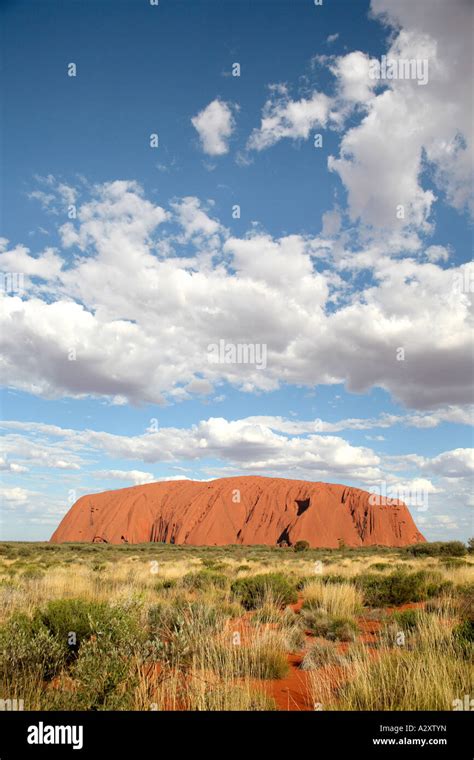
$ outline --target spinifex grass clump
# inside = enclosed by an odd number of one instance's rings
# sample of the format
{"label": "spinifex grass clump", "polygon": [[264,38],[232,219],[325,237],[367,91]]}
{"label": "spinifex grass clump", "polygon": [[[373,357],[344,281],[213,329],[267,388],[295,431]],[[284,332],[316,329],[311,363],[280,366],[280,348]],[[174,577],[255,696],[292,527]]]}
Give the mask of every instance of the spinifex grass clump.
{"label": "spinifex grass clump", "polygon": [[324,610],[312,608],[304,608],[301,612],[302,621],[306,629],[316,636],[321,636],[330,640],[334,640],[348,642],[353,641],[357,638],[358,628],[357,623],[353,618],[347,617],[337,617],[328,615]]}
{"label": "spinifex grass clump", "polygon": [[339,653],[333,644],[322,642],[314,642],[305,653],[301,666],[302,670],[312,670],[326,666],[343,666],[347,664],[345,657]]}
{"label": "spinifex grass clump", "polygon": [[349,617],[362,611],[363,601],[362,593],[353,585],[348,583],[341,583],[325,584],[319,581],[314,581],[303,588],[304,608],[319,609],[332,616],[343,617]]}
{"label": "spinifex grass clump", "polygon": [[411,622],[416,621],[416,626],[406,626],[404,637],[394,639],[392,626],[400,627],[401,615],[380,632],[379,647],[375,656],[371,655],[368,649],[359,645],[351,649],[348,676],[338,692],[338,699],[332,703],[332,709],[353,710],[451,710],[454,699],[460,695],[472,693],[473,668],[470,662],[467,666],[461,655],[460,647],[452,633],[456,628],[456,619],[453,615],[453,600],[448,600],[437,612],[429,613],[418,610],[414,618],[404,618]]}
{"label": "spinifex grass clump", "polygon": [[367,655],[352,661],[354,675],[340,691],[336,709],[369,711],[376,710],[451,710],[454,696],[470,693],[471,681],[465,668],[455,657],[454,653],[432,651],[429,656],[415,649],[407,650],[401,649],[397,650],[387,650],[378,658],[369,660]]}

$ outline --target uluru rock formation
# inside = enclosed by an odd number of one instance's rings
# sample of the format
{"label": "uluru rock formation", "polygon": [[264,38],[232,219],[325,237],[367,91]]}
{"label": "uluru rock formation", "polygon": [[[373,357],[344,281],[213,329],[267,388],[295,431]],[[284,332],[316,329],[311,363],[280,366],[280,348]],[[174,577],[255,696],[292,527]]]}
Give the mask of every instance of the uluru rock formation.
{"label": "uluru rock formation", "polygon": [[406,505],[400,501],[374,497],[366,491],[341,485],[255,476],[245,476],[218,479],[210,482],[183,481],[165,481],[83,496],[69,510],[52,536],[51,542],[84,542],[129,543],[164,542],[177,544],[210,545],[244,544],[249,545],[291,545],[300,540],[307,540],[312,547],[365,546],[380,545],[397,547],[425,541],[415,524]]}

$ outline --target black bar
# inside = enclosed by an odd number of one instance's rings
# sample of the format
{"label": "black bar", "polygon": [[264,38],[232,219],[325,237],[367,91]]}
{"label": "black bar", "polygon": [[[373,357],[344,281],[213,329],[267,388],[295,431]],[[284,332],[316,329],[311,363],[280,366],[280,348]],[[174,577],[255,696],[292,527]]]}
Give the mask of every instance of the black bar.
{"label": "black bar", "polygon": [[[394,757],[402,754],[422,758],[450,757],[459,760],[473,759],[472,714],[467,710],[456,712],[303,712],[233,713],[199,712],[0,712],[0,760],[16,760],[24,756],[65,758],[100,757],[106,760],[113,757],[132,757],[138,760],[153,750],[153,759],[171,751],[182,753],[184,749],[203,755],[252,754],[259,750],[266,759],[275,751],[281,758],[288,751],[288,759],[319,758],[327,751],[338,757],[345,751],[350,759],[360,753],[373,757]],[[62,738],[49,726],[82,727],[82,747],[75,750],[71,744],[30,744],[26,738]],[[80,745],[80,733],[64,733],[64,737]],[[43,723],[42,735],[35,729]]]}

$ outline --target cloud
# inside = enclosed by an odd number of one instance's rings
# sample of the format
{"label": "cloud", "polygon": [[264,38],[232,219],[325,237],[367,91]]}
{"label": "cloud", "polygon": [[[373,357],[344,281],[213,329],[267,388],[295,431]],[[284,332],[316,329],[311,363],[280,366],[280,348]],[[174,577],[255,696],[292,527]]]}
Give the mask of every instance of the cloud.
{"label": "cloud", "polygon": [[25,505],[34,493],[26,489],[19,487],[2,488],[0,490],[0,501],[8,508],[15,508],[16,506]]}
{"label": "cloud", "polygon": [[103,470],[103,471],[94,471],[94,477],[105,479],[115,479],[125,481],[133,485],[140,485],[153,482],[158,479],[151,473],[135,470],[123,471],[125,470]]}
{"label": "cloud", "polygon": [[51,280],[59,276],[61,270],[64,263],[54,248],[45,248],[38,257],[31,256],[29,249],[22,245],[16,246],[10,250],[5,250],[9,241],[4,241],[0,251],[0,271],[4,272],[21,273],[29,277],[37,277],[41,279]]}
{"label": "cloud", "polygon": [[329,68],[336,77],[337,81],[337,96],[336,100],[339,100],[354,104],[358,103],[362,103],[366,104],[373,97],[373,93],[376,85],[376,80],[371,79],[369,75],[371,58],[366,54],[360,51],[355,51],[346,55],[337,57],[329,60]]}
{"label": "cloud", "polygon": [[247,143],[247,149],[259,151],[269,148],[284,138],[297,139],[308,139],[311,130],[318,126],[325,127],[329,115],[330,99],[322,93],[316,92],[309,98],[303,98],[297,101],[291,100],[286,87],[282,85],[275,85],[271,88],[271,96],[264,105],[260,127],[252,131]]}
{"label": "cloud", "polygon": [[[430,458],[417,455],[380,455],[371,448],[353,445],[341,437],[331,434],[331,424],[319,420],[304,422],[275,417],[251,417],[235,420],[228,420],[222,417],[211,417],[187,428],[161,428],[130,436],[111,434],[103,431],[64,429],[57,426],[4,420],[0,426],[8,432],[4,437],[8,449],[12,437],[20,459],[22,441],[25,453],[31,448],[44,448],[49,453],[56,438],[65,452],[69,450],[77,457],[83,450],[100,452],[115,459],[138,460],[151,463],[168,463],[184,460],[204,461],[219,460],[234,468],[270,474],[278,473],[298,477],[338,479],[356,479],[365,484],[391,478],[394,483],[399,477],[396,472],[414,470],[445,478],[467,478],[471,476],[473,465],[473,449],[454,449]],[[155,477],[151,472],[111,469],[92,472],[95,476],[147,482]],[[339,428],[358,429],[353,420],[341,421]],[[39,462],[45,457],[36,457]]]}
{"label": "cloud", "polygon": [[424,468],[447,478],[457,478],[472,477],[474,474],[474,450],[459,448],[448,452],[445,452],[431,459],[428,463],[424,464]]}
{"label": "cloud", "polygon": [[436,263],[442,261],[448,261],[451,255],[451,251],[449,247],[438,245],[430,245],[425,252],[425,255],[428,261],[432,263]]}
{"label": "cloud", "polygon": [[[431,209],[437,197],[421,183],[425,165],[433,166],[435,183],[451,205],[462,211],[472,201],[471,184],[472,150],[470,92],[470,31],[472,24],[472,6],[463,0],[456,0],[448,10],[443,0],[432,0],[429,15],[422,11],[423,4],[402,0],[395,5],[387,0],[372,0],[371,9],[376,19],[398,30],[392,37],[386,58],[428,61],[429,81],[424,87],[412,79],[383,81],[383,90],[375,97],[368,91],[365,105],[368,112],[360,123],[348,130],[342,139],[339,157],[330,157],[328,167],[338,173],[347,189],[350,217],[376,228],[396,228],[413,226],[423,231],[429,230]],[[401,205],[405,217],[396,216]]]}
{"label": "cloud", "polygon": [[27,472],[28,468],[15,462],[10,462],[6,461],[3,457],[0,457],[0,471],[5,472],[9,472],[17,474],[21,474]]}
{"label": "cloud", "polygon": [[[62,225],[63,249],[55,252],[55,265],[43,271],[44,279],[21,296],[2,292],[3,308],[0,323],[3,360],[0,370],[4,384],[50,399],[63,395],[107,397],[111,403],[159,403],[207,392],[224,381],[247,392],[273,390],[285,383],[310,386],[344,382],[349,391],[360,393],[378,385],[406,405],[423,410],[460,406],[471,402],[470,327],[470,294],[463,286],[474,267],[470,264],[445,269],[437,263],[392,258],[381,249],[341,252],[338,258],[319,263],[322,241],[291,233],[278,239],[256,230],[242,237],[232,236],[194,196],[173,200],[169,211],[147,200],[138,183],[119,181],[94,187],[92,196],[78,207],[78,222]],[[266,369],[247,363],[210,363],[207,346],[222,341],[266,346]],[[372,272],[367,284],[354,289],[339,273],[361,267]],[[38,260],[23,250],[25,267]]]}
{"label": "cloud", "polygon": [[[300,99],[291,99],[286,85],[271,85],[271,96],[263,106],[261,125],[253,130],[247,143],[247,150],[263,151],[283,139],[307,140],[315,127],[342,131],[345,125],[349,125],[340,142],[338,154],[328,156],[328,168],[339,175],[347,191],[349,217],[377,235],[383,231],[404,236],[431,232],[433,223],[431,214],[439,192],[445,196],[446,201],[458,210],[473,209],[471,182],[473,157],[470,94],[472,5],[462,0],[455,0],[449,10],[443,0],[432,0],[429,15],[422,11],[423,4],[402,0],[394,5],[390,0],[371,0],[371,14],[389,31],[388,46],[384,53],[388,60],[413,60],[426,63],[429,81],[422,87],[416,78],[376,80],[371,74],[372,59],[364,51],[356,50],[342,56],[316,55],[312,62],[325,67],[336,77],[333,91],[329,96],[317,89]],[[430,169],[437,192],[426,186],[426,169]],[[431,251],[431,257],[441,252]]]}
{"label": "cloud", "polygon": [[213,156],[219,156],[228,153],[229,149],[229,140],[235,129],[235,120],[233,114],[234,105],[216,99],[207,106],[190,120],[198,133],[201,143],[202,150],[207,154]]}
{"label": "cloud", "polygon": [[[124,436],[89,430],[80,431],[42,425],[38,423],[4,422],[1,426],[7,430],[26,431],[30,437],[30,444],[25,434],[24,439],[25,450],[37,436],[59,438],[65,448],[69,448],[76,453],[80,450],[101,452],[114,459],[138,460],[150,463],[168,463],[183,460],[207,461],[216,459],[248,472],[260,472],[270,474],[285,472],[296,477],[305,474],[317,479],[357,477],[368,482],[383,475],[378,467],[380,460],[377,454],[367,447],[355,446],[336,436],[308,435],[303,438],[276,434],[269,426],[251,419],[233,420],[212,417],[188,428],[164,428],[133,436]],[[139,471],[102,470],[93,472],[93,476],[118,478],[124,480],[153,478],[151,473]],[[15,433],[16,437],[22,437],[21,433]],[[9,434],[5,438],[8,444]]]}

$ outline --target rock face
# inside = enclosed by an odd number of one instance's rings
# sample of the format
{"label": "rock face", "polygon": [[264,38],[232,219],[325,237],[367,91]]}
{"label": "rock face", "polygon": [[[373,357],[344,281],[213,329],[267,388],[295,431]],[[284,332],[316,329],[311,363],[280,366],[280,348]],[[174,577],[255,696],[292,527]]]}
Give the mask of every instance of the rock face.
{"label": "rock face", "polygon": [[374,545],[401,546],[424,541],[404,502],[371,496],[368,492],[340,485],[254,476],[217,479],[210,482],[178,481],[160,482],[80,497],[70,509],[51,538],[52,542],[90,542],[125,543],[162,542],[179,544],[208,545],[244,544],[291,545],[300,540],[307,540],[312,547],[337,547],[342,543],[353,547]]}

